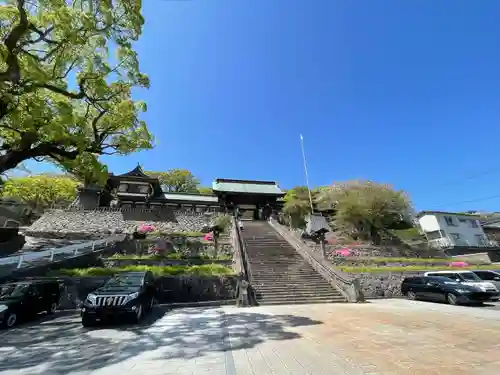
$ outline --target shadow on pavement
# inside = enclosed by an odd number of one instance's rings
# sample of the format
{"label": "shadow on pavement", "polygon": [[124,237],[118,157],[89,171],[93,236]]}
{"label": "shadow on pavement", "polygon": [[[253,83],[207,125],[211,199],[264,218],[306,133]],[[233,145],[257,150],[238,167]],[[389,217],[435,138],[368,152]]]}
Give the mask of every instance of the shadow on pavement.
{"label": "shadow on pavement", "polygon": [[90,371],[116,365],[113,370],[119,372],[120,364],[146,354],[149,361],[165,360],[177,358],[190,359],[213,353],[253,347],[267,340],[290,340],[300,338],[299,333],[287,330],[294,327],[315,325],[323,323],[304,317],[289,315],[267,315],[249,310],[235,309],[227,313],[217,308],[192,308],[173,310],[158,307],[138,325],[124,325],[102,326],[90,329],[82,327],[79,317],[74,314],[62,316],[7,331],[0,336],[0,372],[19,370],[18,374],[33,374],[44,373],[56,375],[80,371]]}

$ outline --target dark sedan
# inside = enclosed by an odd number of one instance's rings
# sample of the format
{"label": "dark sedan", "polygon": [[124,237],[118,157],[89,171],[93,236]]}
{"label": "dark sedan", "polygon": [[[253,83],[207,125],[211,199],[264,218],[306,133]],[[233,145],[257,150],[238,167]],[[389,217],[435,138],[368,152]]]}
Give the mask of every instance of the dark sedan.
{"label": "dark sedan", "polygon": [[405,278],[402,283],[401,288],[402,294],[411,300],[423,300],[441,302],[447,302],[452,305],[463,304],[475,304],[490,301],[498,298],[499,292],[486,292],[476,287],[462,284],[454,281],[446,277],[432,276],[417,276]]}

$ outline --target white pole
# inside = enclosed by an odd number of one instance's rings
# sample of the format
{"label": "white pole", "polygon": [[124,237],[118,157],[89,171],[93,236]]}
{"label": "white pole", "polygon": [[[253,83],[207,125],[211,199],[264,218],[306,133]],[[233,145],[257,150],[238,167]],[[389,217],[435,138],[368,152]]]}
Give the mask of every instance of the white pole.
{"label": "white pole", "polygon": [[302,134],[300,134],[301,147],[302,151],[303,160],[304,166],[305,175],[306,183],[308,191],[310,204],[311,209],[311,213],[315,212],[314,211],[312,197],[310,188],[309,183],[306,158],[305,156],[304,143],[304,142]]}

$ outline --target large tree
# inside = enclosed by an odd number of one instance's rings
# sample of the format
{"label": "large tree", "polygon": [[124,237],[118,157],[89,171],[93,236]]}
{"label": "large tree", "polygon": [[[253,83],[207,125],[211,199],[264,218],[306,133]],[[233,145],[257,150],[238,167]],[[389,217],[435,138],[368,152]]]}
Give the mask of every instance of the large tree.
{"label": "large tree", "polygon": [[36,175],[38,176],[16,177],[12,177],[5,181],[2,190],[2,197],[14,199],[26,204],[33,210],[40,211],[52,205],[69,205],[75,198],[78,181],[70,177],[62,175],[58,176],[50,175]]}
{"label": "large tree", "polygon": [[[299,228],[304,227],[305,223],[305,217],[311,213],[311,205],[309,195],[309,191],[307,187],[303,186],[298,186],[291,189],[287,190],[286,194],[284,198],[284,202],[283,212],[285,215],[285,219],[290,220],[289,224],[295,228]],[[310,191],[313,199],[313,205],[316,191]]]}
{"label": "large tree", "polygon": [[141,0],[4,0],[0,8],[0,77],[0,174],[11,169],[28,159],[49,160],[81,175],[83,179],[92,180],[103,176],[105,169],[98,160],[100,155],[125,154],[152,147],[152,137],[145,123],[139,117],[139,113],[146,110],[145,104],[132,99],[131,92],[134,87],[149,87],[149,78],[140,72],[137,55],[132,48],[132,43],[139,38],[144,22],[141,12]]}
{"label": "large tree", "polygon": [[377,245],[380,241],[382,232],[387,229],[409,218],[413,212],[409,198],[404,191],[393,189],[390,185],[376,183],[368,181],[349,181],[344,183],[336,184],[324,189],[318,195],[317,200],[326,208],[335,208],[335,227],[339,230],[346,232],[362,239],[369,239]]}
{"label": "large tree", "polygon": [[172,169],[165,172],[157,172],[147,171],[146,174],[155,177],[159,179],[160,183],[165,190],[169,192],[178,192],[197,193],[200,182],[189,170],[181,169]]}

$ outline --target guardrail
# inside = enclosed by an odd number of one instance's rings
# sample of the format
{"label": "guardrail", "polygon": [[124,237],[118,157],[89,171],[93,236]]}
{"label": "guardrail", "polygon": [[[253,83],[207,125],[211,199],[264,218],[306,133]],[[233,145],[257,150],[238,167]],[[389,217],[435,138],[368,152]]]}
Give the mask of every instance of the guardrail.
{"label": "guardrail", "polygon": [[48,262],[53,262],[56,256],[63,254],[69,255],[68,257],[91,252],[103,249],[118,242],[123,240],[126,237],[123,235],[116,235],[104,239],[85,242],[72,245],[60,248],[55,248],[37,252],[30,252],[25,254],[21,254],[17,256],[11,256],[3,258],[0,258],[0,265],[10,265],[17,264],[16,268],[22,268],[24,263],[28,262],[28,263],[46,258]]}

